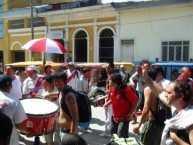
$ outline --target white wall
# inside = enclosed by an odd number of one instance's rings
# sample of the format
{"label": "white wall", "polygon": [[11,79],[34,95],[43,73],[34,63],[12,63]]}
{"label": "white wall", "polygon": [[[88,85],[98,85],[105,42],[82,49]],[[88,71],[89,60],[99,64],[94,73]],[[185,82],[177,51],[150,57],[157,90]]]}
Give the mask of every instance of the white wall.
{"label": "white wall", "polygon": [[185,40],[190,41],[190,53],[189,57],[193,59],[193,5],[188,4],[186,5],[180,5],[163,7],[154,7],[146,9],[139,9],[124,11],[120,12],[120,39],[134,39],[134,61],[139,61],[145,58],[149,58],[150,61],[154,61],[157,56],[161,62],[161,41],[183,41]]}

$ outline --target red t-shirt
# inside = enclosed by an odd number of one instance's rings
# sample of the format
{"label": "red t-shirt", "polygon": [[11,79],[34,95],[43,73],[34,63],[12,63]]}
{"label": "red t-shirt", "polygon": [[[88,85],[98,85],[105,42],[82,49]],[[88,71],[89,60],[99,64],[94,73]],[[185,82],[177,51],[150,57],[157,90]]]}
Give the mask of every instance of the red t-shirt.
{"label": "red t-shirt", "polygon": [[122,95],[122,91],[121,90],[117,90],[113,88],[111,88],[110,93],[111,100],[113,111],[113,113],[112,114],[115,121],[121,121],[119,120],[127,121],[127,116],[130,111],[131,105],[131,103],[136,103],[138,100],[139,99],[137,95],[128,87],[127,86],[124,90],[125,95],[125,99]]}

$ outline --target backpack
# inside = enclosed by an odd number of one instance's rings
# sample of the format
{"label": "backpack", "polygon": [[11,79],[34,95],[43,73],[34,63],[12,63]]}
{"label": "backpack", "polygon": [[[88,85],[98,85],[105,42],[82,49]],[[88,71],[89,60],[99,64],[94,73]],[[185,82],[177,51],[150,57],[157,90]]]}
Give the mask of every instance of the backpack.
{"label": "backpack", "polygon": [[157,122],[158,120],[160,124],[165,124],[163,123],[167,120],[165,119],[168,119],[172,117],[172,115],[170,107],[166,106],[164,103],[159,100],[158,102],[157,111]]}
{"label": "backpack", "polygon": [[91,106],[90,101],[88,97],[85,93],[80,91],[76,91],[69,87],[69,88],[65,90],[66,91],[62,93],[62,95],[61,102],[61,107],[63,111],[69,115],[70,115],[69,111],[65,103],[64,102],[66,101],[62,101],[63,100],[66,98],[64,97],[67,93],[72,92],[73,92],[76,97],[77,101],[78,110],[79,116],[79,123],[85,123],[90,121],[91,119],[92,114],[91,110]]}
{"label": "backpack", "polygon": [[158,102],[156,114],[155,114],[151,108],[150,109],[150,110],[155,118],[155,119],[157,123],[157,124],[162,125],[164,125],[164,123],[166,120],[167,119],[171,118],[172,116],[171,110],[170,107],[167,106],[162,102],[158,99]]}
{"label": "backpack", "polygon": [[73,89],[73,93],[75,94],[77,101],[79,116],[79,122],[81,123],[88,122],[90,121],[92,116],[91,105],[90,101],[88,97],[84,92],[80,91],[74,91]]}

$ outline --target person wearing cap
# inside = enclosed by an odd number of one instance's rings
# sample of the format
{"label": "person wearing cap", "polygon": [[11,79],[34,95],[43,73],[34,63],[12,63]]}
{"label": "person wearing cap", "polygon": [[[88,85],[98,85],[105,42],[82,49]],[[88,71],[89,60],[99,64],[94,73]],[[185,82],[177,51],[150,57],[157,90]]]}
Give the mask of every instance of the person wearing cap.
{"label": "person wearing cap", "polygon": [[13,124],[13,128],[10,141],[10,145],[19,145],[19,138],[17,130],[21,131],[21,132],[26,134],[26,136],[32,136],[32,133],[28,130],[27,129],[22,123],[23,121],[27,119],[27,117],[23,107],[21,103],[17,98],[13,97],[10,93],[10,91],[12,87],[12,80],[10,76],[8,75],[0,75],[0,105],[2,109],[1,109],[3,114],[5,114],[11,119]]}
{"label": "person wearing cap", "polygon": [[82,91],[80,79],[81,75],[79,71],[75,68],[75,64],[73,62],[69,62],[68,65],[68,69],[66,70],[67,78],[67,85],[71,86],[73,90],[80,91]]}
{"label": "person wearing cap", "polygon": [[32,99],[34,97],[38,97],[36,96],[41,95],[42,88],[41,83],[42,85],[42,78],[45,76],[39,75],[38,76],[38,72],[36,66],[32,65],[30,66],[28,66],[26,72],[27,70],[28,79],[27,77],[23,83],[22,91],[23,93],[23,97],[25,98],[29,95],[31,95]]}
{"label": "person wearing cap", "polygon": [[7,66],[5,70],[6,74],[10,76],[12,80],[12,86],[15,86],[13,87],[12,88],[10,92],[11,95],[19,99],[23,98],[22,97],[21,83],[19,79],[15,74],[14,76],[14,71],[13,67],[9,66]]}

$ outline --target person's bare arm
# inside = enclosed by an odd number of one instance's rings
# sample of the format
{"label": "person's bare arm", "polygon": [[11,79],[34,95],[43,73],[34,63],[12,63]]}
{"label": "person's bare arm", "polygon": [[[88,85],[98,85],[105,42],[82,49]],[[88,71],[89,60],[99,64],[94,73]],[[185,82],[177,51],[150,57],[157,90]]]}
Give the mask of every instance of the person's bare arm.
{"label": "person's bare arm", "polygon": [[193,125],[192,125],[187,129],[189,136],[189,138],[191,145],[193,145]]}
{"label": "person's bare arm", "polygon": [[166,93],[162,87],[161,87],[149,77],[147,73],[147,69],[143,69],[139,66],[137,66],[137,70],[139,75],[143,77],[147,85],[148,86],[149,86],[152,91],[155,95],[157,97],[166,105],[168,106],[167,100],[165,96],[165,92]]}
{"label": "person's bare arm", "polygon": [[31,131],[27,130],[27,128],[21,123],[17,123],[19,124],[15,124],[15,127],[20,131],[23,133],[28,137],[32,137],[33,135],[33,133]]}
{"label": "person's bare arm", "polygon": [[144,90],[144,106],[142,112],[141,119],[140,117],[139,123],[134,126],[133,129],[134,132],[138,132],[139,130],[139,129],[143,123],[147,118],[149,113],[151,103],[151,99],[152,91],[151,92],[150,88],[146,87]]}
{"label": "person's bare arm", "polygon": [[77,131],[79,120],[78,107],[75,95],[72,93],[68,93],[66,96],[66,104],[68,108],[70,115],[72,119],[71,128],[70,132],[73,133],[75,133]]}
{"label": "person's bare arm", "polygon": [[50,93],[42,97],[45,99],[53,99],[54,100],[58,98],[59,92],[53,92],[55,93]]}
{"label": "person's bare arm", "polygon": [[174,142],[175,144],[180,145],[189,145],[189,144],[185,142],[177,136],[177,130],[173,129],[171,129],[170,132],[170,137]]}

